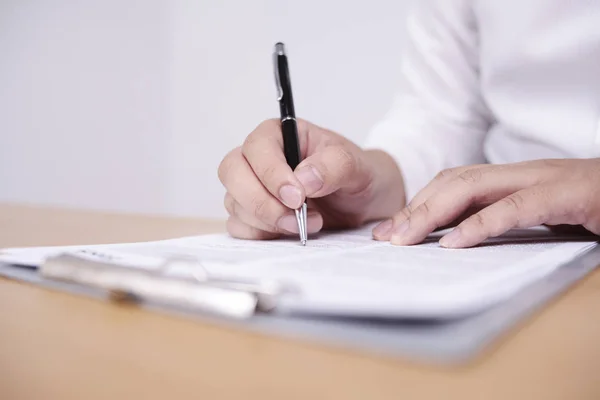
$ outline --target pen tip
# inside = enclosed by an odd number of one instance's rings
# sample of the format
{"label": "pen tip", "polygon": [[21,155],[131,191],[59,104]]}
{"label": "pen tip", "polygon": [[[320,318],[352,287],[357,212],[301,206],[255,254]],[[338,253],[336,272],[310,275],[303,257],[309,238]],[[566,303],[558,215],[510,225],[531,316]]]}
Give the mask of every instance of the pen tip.
{"label": "pen tip", "polygon": [[301,243],[304,247],[306,244],[306,239],[302,239],[304,240],[301,240]]}

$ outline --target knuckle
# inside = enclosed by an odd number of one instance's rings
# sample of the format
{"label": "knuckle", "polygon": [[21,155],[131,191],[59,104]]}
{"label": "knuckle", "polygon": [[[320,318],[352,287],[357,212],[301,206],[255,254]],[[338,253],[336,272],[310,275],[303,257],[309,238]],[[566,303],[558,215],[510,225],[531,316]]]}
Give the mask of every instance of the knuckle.
{"label": "knuckle", "polygon": [[474,214],[468,218],[468,223],[473,226],[477,228],[482,228],[486,225],[484,217],[480,213],[476,213]]}
{"label": "knuckle", "polygon": [[401,221],[407,220],[411,217],[412,213],[412,211],[407,207],[405,207],[398,213],[394,216],[394,223],[397,223]]}
{"label": "knuckle", "polygon": [[262,221],[266,219],[268,215],[268,199],[263,196],[258,197],[254,197],[251,202],[252,214],[257,219]]}
{"label": "knuckle", "polygon": [[418,219],[421,223],[425,223],[429,222],[433,223],[437,225],[437,220],[439,216],[435,215],[433,206],[430,200],[426,200],[416,208],[412,214],[411,218]]}
{"label": "knuckle", "polygon": [[261,137],[260,131],[256,130],[252,132],[245,138],[245,139],[242,146],[242,154],[247,154],[249,148],[252,148],[260,139],[260,135]]}
{"label": "knuckle", "polygon": [[340,146],[336,148],[336,159],[340,168],[341,176],[346,177],[351,174],[354,170],[356,165],[356,160],[352,153],[345,148]]}
{"label": "knuckle", "polygon": [[230,171],[237,161],[240,154],[240,148],[238,147],[229,152],[223,159],[219,165],[217,173],[219,179],[222,184],[225,184]]}
{"label": "knuckle", "polygon": [[280,129],[278,119],[269,119],[260,123],[245,139],[241,147],[241,153],[246,157],[257,151],[264,147],[265,142],[269,142]]}
{"label": "knuckle", "polygon": [[272,182],[275,178],[277,174],[277,168],[274,164],[270,164],[265,166],[262,170],[258,172],[259,179],[264,182]]}
{"label": "knuckle", "polygon": [[441,222],[444,217],[445,213],[444,207],[438,207],[439,201],[435,199],[428,199],[418,206],[411,215],[411,219],[417,220],[419,225],[423,223],[423,226],[433,226],[438,227],[442,225]]}
{"label": "knuckle", "polygon": [[522,196],[521,195],[517,193],[513,193],[512,195],[508,196],[501,200],[504,204],[506,206],[515,210],[521,210],[523,207],[524,200]]}
{"label": "knuckle", "polygon": [[392,218],[394,225],[396,225],[406,220],[409,220],[412,214],[412,211],[406,206],[392,217]]}
{"label": "knuckle", "polygon": [[247,155],[247,151],[261,141],[265,137],[269,136],[269,132],[275,131],[279,129],[279,120],[275,119],[268,119],[261,122],[245,139],[242,146],[242,153]]}
{"label": "knuckle", "polygon": [[459,179],[468,184],[472,184],[476,183],[480,181],[482,177],[482,171],[478,168],[473,168],[475,169],[470,169],[461,173],[458,175],[458,179]]}
{"label": "knuckle", "polygon": [[447,178],[455,175],[455,170],[452,168],[448,168],[438,172],[434,178],[434,180],[439,181],[443,180]]}
{"label": "knuckle", "polygon": [[419,206],[419,212],[427,215],[431,213],[431,204],[429,200],[428,200],[424,202]]}
{"label": "knuckle", "polygon": [[485,210],[484,210],[470,216],[460,224],[462,230],[468,235],[472,234],[479,235],[483,234],[487,237],[491,236],[494,237],[499,235],[506,231],[506,225],[502,220]]}

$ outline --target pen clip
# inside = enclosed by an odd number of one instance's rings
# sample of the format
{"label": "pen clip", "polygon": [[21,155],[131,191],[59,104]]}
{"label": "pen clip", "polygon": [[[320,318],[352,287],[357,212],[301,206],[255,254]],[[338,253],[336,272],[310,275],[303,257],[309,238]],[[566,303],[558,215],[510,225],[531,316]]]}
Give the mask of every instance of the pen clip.
{"label": "pen clip", "polygon": [[277,101],[281,101],[283,97],[283,89],[279,72],[278,59],[279,56],[284,56],[285,52],[283,43],[277,43],[275,46],[275,50],[273,54],[273,63],[277,93],[278,94]]}

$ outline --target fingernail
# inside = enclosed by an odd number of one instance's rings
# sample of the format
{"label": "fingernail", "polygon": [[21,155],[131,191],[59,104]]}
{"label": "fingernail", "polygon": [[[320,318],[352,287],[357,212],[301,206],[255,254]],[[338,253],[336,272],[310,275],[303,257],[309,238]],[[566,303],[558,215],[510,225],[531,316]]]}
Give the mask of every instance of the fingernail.
{"label": "fingernail", "polygon": [[[278,228],[287,232],[296,234],[299,233],[299,229],[295,214],[293,215],[286,215],[280,218],[277,223]],[[323,221],[321,215],[317,213],[307,213],[307,233],[315,233],[321,230],[323,225]]]}
{"label": "fingernail", "polygon": [[314,167],[310,166],[305,166],[295,173],[297,177],[303,186],[307,195],[313,194],[323,187],[323,180],[320,174]]}
{"label": "fingernail", "polygon": [[455,246],[460,242],[461,236],[460,229],[456,228],[449,233],[441,238],[439,242],[441,246],[450,248]]}
{"label": "fingernail", "polygon": [[284,204],[288,207],[295,209],[301,206],[302,199],[302,195],[301,191],[297,187],[290,185],[284,185],[280,190],[280,197]]}
{"label": "fingernail", "polygon": [[387,236],[391,231],[393,225],[393,221],[390,219],[379,224],[375,227],[373,231],[373,235],[377,238],[381,238]]}

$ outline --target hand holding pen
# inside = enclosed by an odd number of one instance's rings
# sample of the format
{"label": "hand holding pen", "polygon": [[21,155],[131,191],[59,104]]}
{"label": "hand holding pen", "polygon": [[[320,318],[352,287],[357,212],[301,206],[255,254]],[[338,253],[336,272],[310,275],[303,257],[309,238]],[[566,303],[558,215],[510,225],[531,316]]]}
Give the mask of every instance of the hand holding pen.
{"label": "hand holding pen", "polygon": [[292,235],[305,239],[325,228],[330,229],[353,228],[367,221],[386,218],[403,207],[404,198],[402,177],[396,163],[387,153],[377,150],[365,151],[341,135],[295,117],[289,74],[288,57],[282,44],[277,44],[272,55],[275,63],[275,79],[280,109],[280,118],[262,121],[248,136],[242,145],[231,150],[223,159],[218,168],[219,179],[226,188],[224,203],[228,213],[227,230],[232,237],[243,239],[271,239]]}

